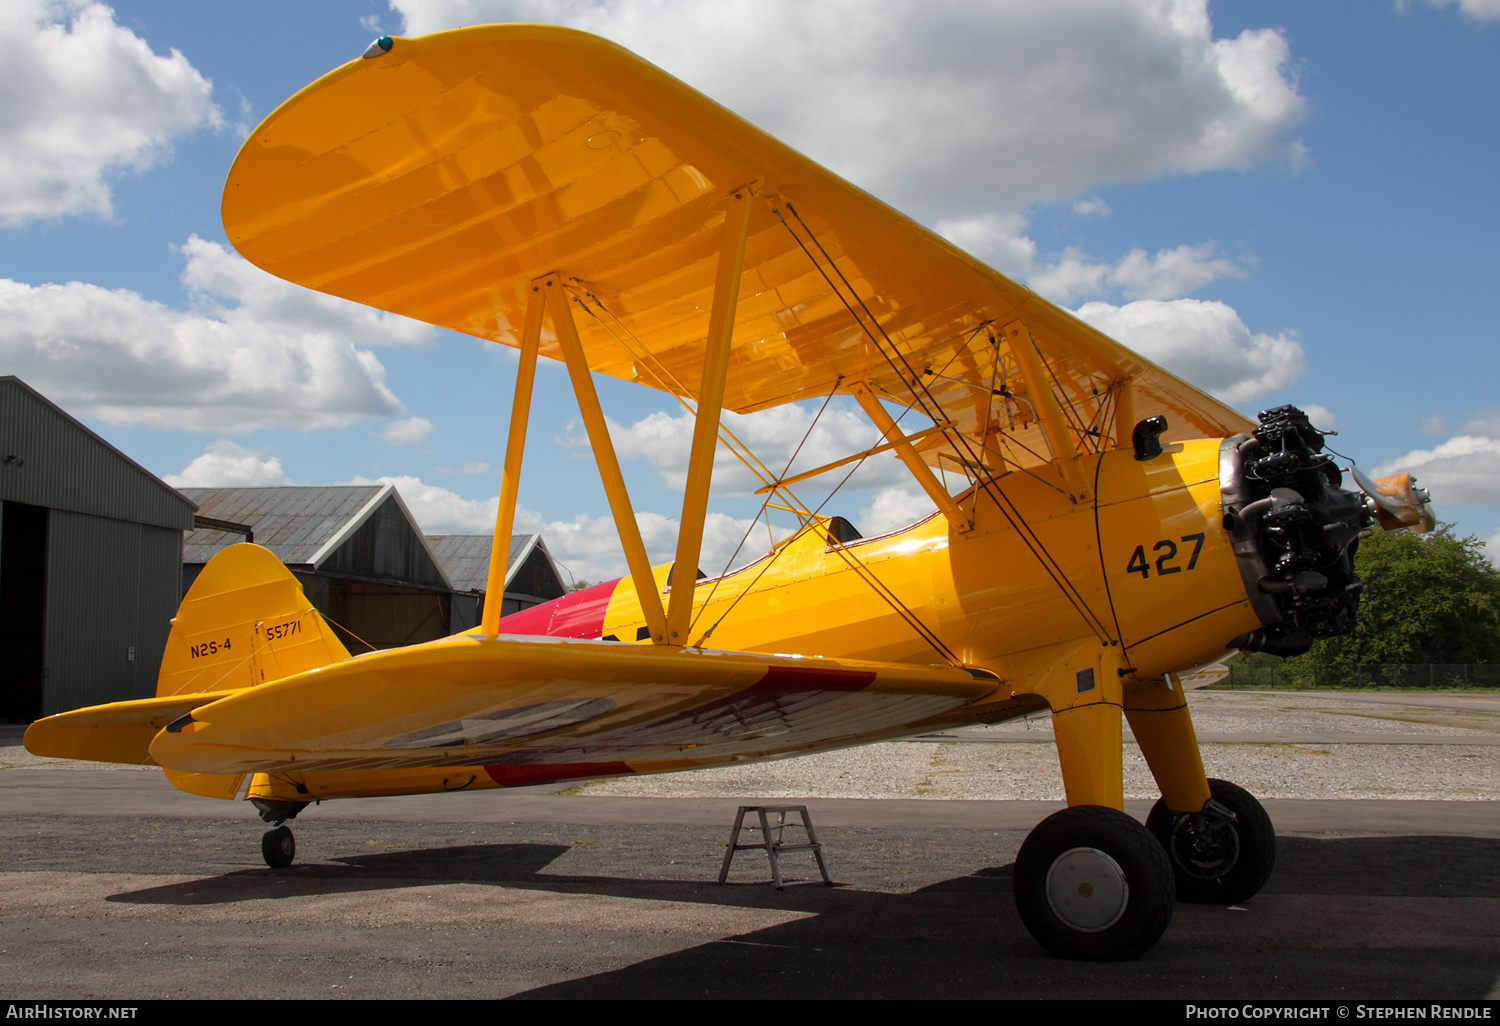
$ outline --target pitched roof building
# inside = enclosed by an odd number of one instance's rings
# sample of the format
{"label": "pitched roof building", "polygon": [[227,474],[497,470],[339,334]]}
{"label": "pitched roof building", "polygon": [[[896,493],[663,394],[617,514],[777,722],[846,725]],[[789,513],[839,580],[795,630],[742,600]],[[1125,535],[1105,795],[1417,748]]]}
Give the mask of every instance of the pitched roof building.
{"label": "pitched roof building", "polygon": [[[562,596],[568,591],[540,534],[513,534],[509,551],[502,614],[506,615]],[[435,535],[428,538],[454,583],[455,591],[476,599],[472,623],[477,625],[488,578],[492,535]]]}
{"label": "pitched roof building", "polygon": [[[183,591],[189,587],[205,563],[221,548],[250,538],[274,552],[299,579],[310,601],[333,623],[353,652],[431,640],[478,625],[487,582],[490,536],[471,535],[424,536],[396,488],[390,483],[363,486],[185,489],[184,493],[199,504],[199,523],[209,517],[223,526],[190,531],[184,540]],[[566,590],[539,535],[513,536],[503,610],[507,613],[561,596]]]}
{"label": "pitched roof building", "polygon": [[[452,583],[394,486],[375,484],[364,486],[184,489],[184,494],[199,504],[199,516],[241,526],[253,532],[253,540],[274,552],[300,581],[309,600],[328,618],[353,653],[432,640],[450,634]],[[246,540],[242,532],[199,527],[184,538],[183,589],[187,589],[208,560],[222,547]]]}
{"label": "pitched roof building", "polygon": [[0,376],[0,719],[23,721],[81,706],[153,696],[163,649],[178,602],[182,532],[193,527],[195,505],[18,378]]}

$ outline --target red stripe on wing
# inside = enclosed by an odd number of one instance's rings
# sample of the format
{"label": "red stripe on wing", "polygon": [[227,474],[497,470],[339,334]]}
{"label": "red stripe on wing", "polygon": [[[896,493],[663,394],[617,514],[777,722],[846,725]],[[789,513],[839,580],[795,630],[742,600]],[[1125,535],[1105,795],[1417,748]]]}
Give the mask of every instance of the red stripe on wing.
{"label": "red stripe on wing", "polygon": [[488,776],[500,786],[523,786],[556,782],[574,779],[622,776],[634,772],[625,762],[604,762],[600,763],[567,763],[515,765],[487,765],[483,767]]}
{"label": "red stripe on wing", "polygon": [[814,666],[771,666],[761,680],[739,692],[663,718],[600,735],[519,750],[501,757],[505,765],[562,765],[548,762],[589,754],[621,754],[653,746],[703,744],[729,734],[746,732],[769,726],[862,689],[875,680],[875,671],[826,668]]}

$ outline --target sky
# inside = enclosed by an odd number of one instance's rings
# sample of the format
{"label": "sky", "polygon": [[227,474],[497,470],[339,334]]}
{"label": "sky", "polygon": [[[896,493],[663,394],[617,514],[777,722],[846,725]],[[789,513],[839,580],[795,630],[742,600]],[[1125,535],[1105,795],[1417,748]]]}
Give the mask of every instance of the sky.
{"label": "sky", "polygon": [[[1334,4],[1271,0],[1013,0],[1007,3],[886,0],[367,0],[174,2],[0,0],[0,374],[16,374],[154,473],[178,487],[394,482],[428,533],[492,531],[516,362],[513,350],[306,291],[253,268],[228,246],[218,214],[224,177],[248,131],[297,89],[362,52],[377,34],[415,35],[493,21],[565,23],[618,41],[1136,350],[1248,414],[1287,402],[1304,406],[1340,453],[1374,475],[1411,470],[1432,493],[1441,519],[1500,548],[1500,397],[1496,397],[1496,279],[1500,264],[1500,0],[1419,0]],[[516,527],[539,532],[576,581],[618,576],[625,567],[564,371],[542,361]],[[648,551],[661,562],[672,555],[691,424],[668,395],[597,377]],[[875,431],[853,406],[836,401],[823,413],[810,403],[727,420],[769,466],[783,466],[806,435],[798,469],[875,444]],[[701,567],[711,573],[759,554],[786,522],[760,520],[748,475],[719,460]],[[931,508],[892,458],[873,458],[826,506],[868,532],[901,525]],[[800,491],[816,506],[837,477]]]}

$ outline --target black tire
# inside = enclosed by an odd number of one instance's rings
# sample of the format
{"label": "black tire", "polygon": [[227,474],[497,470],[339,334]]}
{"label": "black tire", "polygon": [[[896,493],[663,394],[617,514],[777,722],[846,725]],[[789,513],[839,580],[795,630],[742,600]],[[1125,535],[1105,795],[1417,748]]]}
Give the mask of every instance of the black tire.
{"label": "black tire", "polygon": [[1021,920],[1035,939],[1053,954],[1063,958],[1117,961],[1135,959],[1151,948],[1167,929],[1174,908],[1173,870],[1160,844],[1141,824],[1122,812],[1103,806],[1077,806],[1049,816],[1028,835],[1017,856],[1013,877],[1014,894]]}
{"label": "black tire", "polygon": [[1158,799],[1145,824],[1169,855],[1174,869],[1178,899],[1189,902],[1208,904],[1239,904],[1257,894],[1269,879],[1275,864],[1275,830],[1259,801],[1243,788],[1223,780],[1209,779],[1212,799],[1236,815],[1235,821],[1206,824],[1195,831],[1191,813],[1175,813]]}
{"label": "black tire", "polygon": [[286,868],[292,865],[295,855],[295,842],[291,829],[284,826],[265,832],[262,841],[262,853],[267,865],[273,868]]}

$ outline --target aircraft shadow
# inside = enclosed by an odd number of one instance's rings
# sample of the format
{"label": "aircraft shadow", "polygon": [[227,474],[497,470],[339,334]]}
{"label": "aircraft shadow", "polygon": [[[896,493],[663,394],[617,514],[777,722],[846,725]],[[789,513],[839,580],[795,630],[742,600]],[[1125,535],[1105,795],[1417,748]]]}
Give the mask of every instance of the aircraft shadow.
{"label": "aircraft shadow", "polygon": [[298,865],[282,870],[259,869],[241,870],[203,879],[129,891],[109,896],[107,901],[130,904],[195,905],[223,904],[269,897],[288,899],[312,895],[395,889],[446,881],[460,881],[505,884],[534,880],[540,872],[570,849],[565,844],[499,843],[373,853],[337,858],[333,863]]}
{"label": "aircraft shadow", "polygon": [[[1158,946],[1136,963],[1074,963],[1051,958],[1027,935],[1010,900],[1011,866],[986,868],[903,895],[849,891],[817,900],[818,887],[785,891],[799,907],[820,906],[818,916],[714,941],[618,969],[530,990],[516,998],[672,997],[948,997],[1277,998],[1355,994],[1371,998],[1433,996],[1484,998],[1495,985],[1500,955],[1488,919],[1494,908],[1489,903],[1448,902],[1462,919],[1442,942],[1408,934],[1403,919],[1410,902],[1369,902],[1376,898],[1500,898],[1500,839],[1443,836],[1318,839],[1279,838],[1277,874],[1244,918],[1227,908],[1178,904],[1173,925]],[[1333,937],[1309,929],[1308,920],[1287,914],[1287,898],[1356,899],[1346,921],[1322,925]]]}
{"label": "aircraft shadow", "polygon": [[[210,904],[244,900],[258,892],[278,897],[401,888],[441,881],[488,883],[524,888],[755,907],[793,907],[809,911],[846,904],[854,895],[887,896],[898,902],[916,895],[1010,893],[1011,865],[981,868],[909,892],[893,894],[851,886],[829,888],[796,879],[781,893],[761,882],[720,885],[709,879],[689,880],[543,872],[573,848],[569,844],[526,842],[464,845],[351,855],[282,870],[249,869],[197,880],[124,892],[109,897],[114,902],[149,904]],[[1328,838],[1279,837],[1277,870],[1263,893],[1385,897],[1500,897],[1500,839],[1447,836]]]}
{"label": "aircraft shadow", "polygon": [[[798,913],[798,919],[521,993],[518,997],[759,997],[785,992],[807,997],[1250,997],[1321,996],[1340,991],[1368,997],[1445,996],[1484,997],[1494,985],[1500,954],[1487,921],[1500,895],[1500,839],[1453,836],[1279,838],[1277,871],[1261,897],[1248,902],[1249,913],[1179,903],[1173,925],[1158,946],[1135,964],[1068,963],[1051,958],[1025,933],[1011,899],[1011,865],[993,865],[963,871],[907,892],[795,882],[780,893],[764,882],[718,885],[713,878],[666,879],[638,856],[616,873],[558,873],[555,863],[574,846],[554,843],[500,843],[364,853],[286,870],[251,870],[115,894],[110,901],[144,905],[209,905],[264,898],[286,901],[323,894],[394,890],[448,880],[538,891],[684,902]],[[1442,903],[1446,934],[1419,938],[1404,918],[1433,904],[1400,899],[1471,899]],[[1313,907],[1339,910],[1329,923],[1297,910]],[[858,877],[852,854],[845,864]]]}

